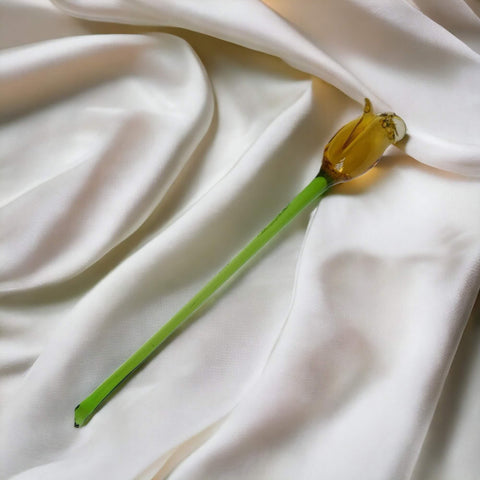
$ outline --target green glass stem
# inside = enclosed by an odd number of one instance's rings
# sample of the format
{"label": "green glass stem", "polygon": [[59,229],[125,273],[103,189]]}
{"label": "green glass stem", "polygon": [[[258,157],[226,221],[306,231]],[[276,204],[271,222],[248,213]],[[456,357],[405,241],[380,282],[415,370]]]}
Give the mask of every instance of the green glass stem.
{"label": "green glass stem", "polygon": [[168,337],[174,333],[188,318],[194,312],[253,256],[301,211],[312,202],[323,194],[331,185],[323,176],[317,176],[286,206],[274,220],[270,223],[239,253],[221,270],[189,301],[145,343],[87,397],[75,408],[75,427],[83,426],[99,406],[106,401],[110,394],[150,357],[155,353]]}

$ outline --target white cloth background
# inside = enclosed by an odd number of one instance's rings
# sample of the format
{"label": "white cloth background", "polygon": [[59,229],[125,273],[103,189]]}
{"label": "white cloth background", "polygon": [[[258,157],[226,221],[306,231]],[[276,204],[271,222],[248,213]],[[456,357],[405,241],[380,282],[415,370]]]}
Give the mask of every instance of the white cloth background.
{"label": "white cloth background", "polygon": [[[157,480],[257,479],[476,480],[480,479],[480,314],[473,307],[480,283],[480,4],[475,0],[267,0],[54,0],[5,0],[0,7],[0,478],[20,480],[94,479]],[[343,123],[359,114],[364,96],[370,96],[377,111],[393,110],[406,120],[409,137],[364,178],[336,188],[317,207],[303,213],[233,280],[82,429],[73,429],[73,408],[174,313],[317,173],[325,143]]]}

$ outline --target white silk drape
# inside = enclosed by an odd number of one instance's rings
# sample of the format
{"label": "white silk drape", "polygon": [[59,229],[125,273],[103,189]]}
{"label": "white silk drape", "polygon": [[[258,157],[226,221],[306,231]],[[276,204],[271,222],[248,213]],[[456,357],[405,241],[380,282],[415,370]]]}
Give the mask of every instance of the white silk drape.
{"label": "white silk drape", "polygon": [[[258,479],[478,480],[480,355],[478,307],[472,311],[480,286],[480,6],[476,1],[336,0],[241,0],[54,0],[6,0],[0,8],[0,478],[20,480],[93,479],[157,480]],[[343,123],[359,114],[364,95],[372,99],[376,110],[393,110],[406,120],[409,137],[364,178],[335,188],[316,207],[301,214],[95,415],[85,428],[73,429],[73,407],[166,321],[318,172],[324,144]]]}

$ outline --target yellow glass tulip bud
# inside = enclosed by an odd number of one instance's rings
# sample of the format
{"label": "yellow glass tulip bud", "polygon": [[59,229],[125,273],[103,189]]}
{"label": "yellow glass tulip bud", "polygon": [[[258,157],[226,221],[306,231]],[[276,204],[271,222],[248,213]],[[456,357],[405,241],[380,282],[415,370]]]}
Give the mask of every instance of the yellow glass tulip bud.
{"label": "yellow glass tulip bud", "polygon": [[394,113],[389,112],[378,114],[373,113],[370,100],[366,98],[362,116],[346,124],[335,134],[325,147],[322,165],[319,175],[327,178],[330,184],[341,183],[356,178],[375,166],[387,147],[401,140],[406,135],[406,126],[404,121]]}

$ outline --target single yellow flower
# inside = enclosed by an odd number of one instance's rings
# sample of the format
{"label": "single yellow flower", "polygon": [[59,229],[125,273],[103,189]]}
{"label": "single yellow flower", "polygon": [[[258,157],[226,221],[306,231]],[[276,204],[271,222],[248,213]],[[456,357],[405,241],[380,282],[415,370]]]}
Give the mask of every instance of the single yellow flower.
{"label": "single yellow flower", "polygon": [[336,133],[325,147],[322,166],[320,175],[326,177],[332,185],[350,180],[363,174],[375,165],[381,157],[386,148],[390,145],[396,143],[402,139],[406,132],[406,126],[403,120],[394,113],[389,112],[378,114],[373,113],[370,100],[366,98],[363,114],[345,125]]}
{"label": "single yellow flower", "polygon": [[388,146],[400,140],[406,133],[405,122],[393,113],[373,114],[370,100],[366,99],[363,115],[341,128],[325,147],[323,162],[320,172],[271,222],[168,321],[130,357],[121,365],[75,408],[74,419],[75,428],[84,425],[100,406],[110,395],[120,385],[157,351],[169,336],[173,334],[185,321],[196,310],[252,257],[303,209],[321,196],[334,184],[344,182],[360,175],[374,166]]}

